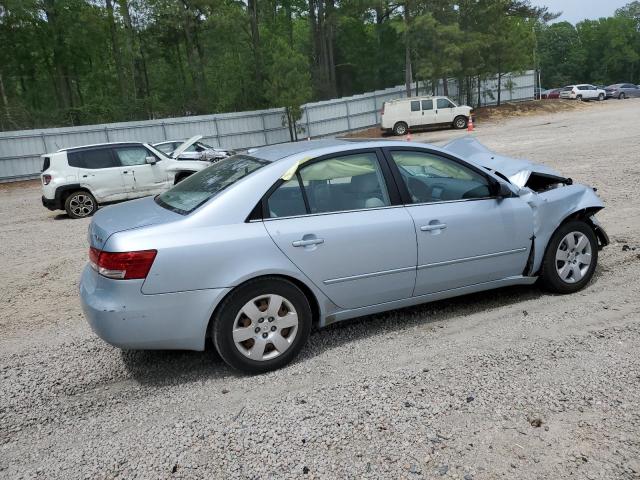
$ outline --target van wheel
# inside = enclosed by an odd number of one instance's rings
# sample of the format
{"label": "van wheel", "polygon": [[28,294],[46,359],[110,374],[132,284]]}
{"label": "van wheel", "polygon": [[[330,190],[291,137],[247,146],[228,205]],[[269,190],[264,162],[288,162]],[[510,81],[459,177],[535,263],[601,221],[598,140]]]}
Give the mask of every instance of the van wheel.
{"label": "van wheel", "polygon": [[274,277],[264,277],[247,282],[230,293],[223,301],[212,319],[210,327],[210,335],[219,354],[226,363],[237,370],[249,373],[262,373],[280,368],[289,363],[298,353],[307,341],[312,326],[312,314],[308,299],[298,287],[285,279]]}
{"label": "van wheel", "polygon": [[87,191],[81,190],[83,191],[77,191],[72,193],[66,198],[64,206],[69,217],[74,219],[83,218],[93,215],[97,208],[97,203],[94,196]]}
{"label": "van wheel", "polygon": [[395,135],[400,136],[405,135],[408,131],[408,125],[404,122],[399,122],[394,125],[393,131]]}
{"label": "van wheel", "polygon": [[467,127],[468,122],[467,117],[463,116],[459,116],[454,119],[454,120],[453,124],[454,128],[461,129],[463,129]]}

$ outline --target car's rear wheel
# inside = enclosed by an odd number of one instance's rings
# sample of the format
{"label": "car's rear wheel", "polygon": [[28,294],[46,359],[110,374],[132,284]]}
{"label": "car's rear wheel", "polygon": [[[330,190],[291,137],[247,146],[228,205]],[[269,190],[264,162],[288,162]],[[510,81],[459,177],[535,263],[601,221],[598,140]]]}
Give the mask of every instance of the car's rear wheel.
{"label": "car's rear wheel", "polygon": [[408,125],[404,122],[399,122],[394,125],[393,130],[394,134],[398,136],[400,136],[405,135],[408,131]]}
{"label": "car's rear wheel", "polygon": [[583,101],[583,99],[582,95],[579,95],[575,98],[579,101]]}
{"label": "car's rear wheel", "polygon": [[64,206],[69,217],[74,219],[83,218],[93,215],[97,209],[97,203],[94,196],[87,191],[82,190],[73,192],[66,198]]}
{"label": "car's rear wheel", "polygon": [[558,293],[572,293],[581,289],[590,281],[596,268],[598,256],[598,246],[597,239],[593,230],[587,223],[577,220],[572,220],[560,226],[556,231],[549,242],[543,261],[540,279],[542,286],[548,290]]}
{"label": "car's rear wheel", "polygon": [[303,292],[293,283],[278,277],[267,277],[247,282],[233,291],[224,299],[213,318],[210,328],[210,333],[217,351],[226,363],[237,370],[249,373],[260,373],[280,368],[290,362],[305,344],[311,330],[312,314],[309,302]]}
{"label": "car's rear wheel", "polygon": [[624,92],[623,92],[621,93],[620,93],[618,98],[622,100],[626,98],[626,96]]}
{"label": "car's rear wheel", "polygon": [[453,126],[458,129],[463,129],[467,127],[468,122],[467,117],[460,115],[462,116],[459,116],[454,119]]}

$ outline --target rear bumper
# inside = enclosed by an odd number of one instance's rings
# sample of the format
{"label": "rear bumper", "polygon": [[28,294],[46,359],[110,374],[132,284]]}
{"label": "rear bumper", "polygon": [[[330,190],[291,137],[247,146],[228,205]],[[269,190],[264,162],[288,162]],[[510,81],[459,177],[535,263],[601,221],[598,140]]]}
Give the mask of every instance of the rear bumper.
{"label": "rear bumper", "polygon": [[58,198],[52,199],[47,198],[44,196],[42,196],[42,202],[43,206],[50,210],[54,211],[55,210],[60,210],[63,208],[62,207]]}
{"label": "rear bumper", "polygon": [[101,338],[113,346],[124,349],[170,349],[203,350],[209,321],[215,307],[230,289],[211,289],[152,295],[141,294],[141,288],[144,280],[112,280],[101,276],[87,265],[83,271],[80,283],[80,295],[83,312],[92,330]]}

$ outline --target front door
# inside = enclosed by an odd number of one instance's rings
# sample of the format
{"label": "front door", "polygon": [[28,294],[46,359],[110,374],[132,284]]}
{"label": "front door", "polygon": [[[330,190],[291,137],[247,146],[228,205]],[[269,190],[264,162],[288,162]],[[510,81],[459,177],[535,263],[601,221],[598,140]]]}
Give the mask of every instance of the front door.
{"label": "front door", "polygon": [[452,102],[445,98],[437,98],[436,101],[436,114],[437,122],[441,124],[448,123],[452,123],[454,119],[455,113],[454,106]]}
{"label": "front door", "polygon": [[415,224],[418,247],[417,275],[414,296],[449,290],[520,275],[524,272],[530,249],[533,232],[533,215],[529,206],[519,198],[494,198],[490,181],[484,174],[462,163],[430,152],[411,150],[396,150],[389,153],[408,191],[412,203],[406,206]]}
{"label": "front door", "polygon": [[370,150],[320,160],[306,165],[290,180],[279,186],[267,200],[269,218],[264,223],[267,230],[278,247],[306,276],[338,306],[344,308],[357,308],[411,297],[415,283],[416,237],[412,219],[404,207],[391,202],[385,177],[375,151]]}
{"label": "front door", "polygon": [[165,190],[168,185],[167,175],[163,168],[157,163],[152,165],[146,162],[146,157],[152,156],[159,160],[154,154],[141,145],[126,145],[128,146],[114,147],[114,153],[116,157],[123,166],[123,179],[127,192],[127,198],[135,198],[143,196],[155,194]]}

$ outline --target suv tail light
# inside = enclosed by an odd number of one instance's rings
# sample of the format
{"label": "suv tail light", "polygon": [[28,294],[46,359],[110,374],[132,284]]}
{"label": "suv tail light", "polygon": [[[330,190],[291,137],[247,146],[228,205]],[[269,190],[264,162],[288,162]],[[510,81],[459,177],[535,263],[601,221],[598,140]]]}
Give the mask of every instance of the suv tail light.
{"label": "suv tail light", "polygon": [[52,180],[52,176],[48,174],[46,174],[42,176],[42,180],[44,185],[48,185],[51,181]]}
{"label": "suv tail light", "polygon": [[101,275],[113,279],[142,279],[146,278],[156,256],[158,250],[150,250],[127,252],[110,252],[102,251],[90,246],[89,257],[89,261],[92,268]]}

